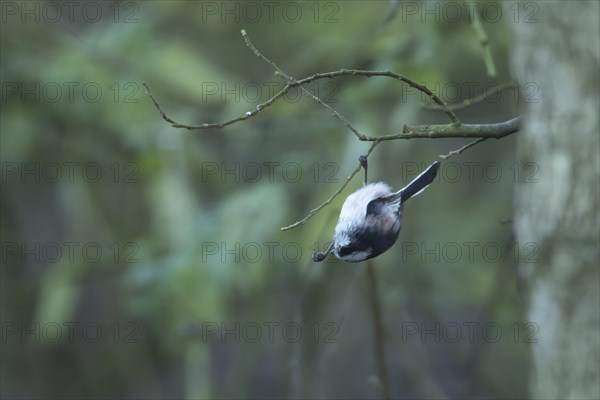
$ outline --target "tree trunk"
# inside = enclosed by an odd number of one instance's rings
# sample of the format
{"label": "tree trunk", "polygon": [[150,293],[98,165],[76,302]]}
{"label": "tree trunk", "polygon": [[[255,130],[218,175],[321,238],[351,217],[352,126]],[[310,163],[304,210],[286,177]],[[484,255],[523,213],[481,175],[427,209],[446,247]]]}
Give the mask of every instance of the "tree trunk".
{"label": "tree trunk", "polygon": [[[599,21],[600,7],[597,1],[563,2],[536,2],[539,9],[534,17],[539,21],[524,22],[524,15],[512,24],[515,36],[511,57],[513,71],[523,90],[528,83],[533,83],[526,92],[530,94],[534,92],[531,88],[540,88],[532,97],[536,102],[523,101],[524,124],[518,140],[519,159],[522,171],[526,161],[535,162],[537,183],[523,183],[515,187],[515,231],[520,247],[533,241],[537,250],[537,263],[521,261],[519,272],[524,281],[527,318],[539,328],[534,337],[539,341],[532,344],[531,397],[538,399],[600,399],[600,255],[599,251],[600,201],[599,189],[600,175],[599,77],[600,65]],[[514,6],[512,10],[505,9],[507,16],[515,17]]]}

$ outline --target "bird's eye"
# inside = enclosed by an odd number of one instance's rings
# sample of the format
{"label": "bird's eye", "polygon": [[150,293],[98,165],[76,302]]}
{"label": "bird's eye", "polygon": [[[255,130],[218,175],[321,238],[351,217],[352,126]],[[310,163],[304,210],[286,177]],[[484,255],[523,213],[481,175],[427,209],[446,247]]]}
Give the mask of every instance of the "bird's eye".
{"label": "bird's eye", "polygon": [[339,248],[338,251],[339,256],[342,257],[346,255],[351,253],[352,251],[351,247],[349,246],[343,246]]}

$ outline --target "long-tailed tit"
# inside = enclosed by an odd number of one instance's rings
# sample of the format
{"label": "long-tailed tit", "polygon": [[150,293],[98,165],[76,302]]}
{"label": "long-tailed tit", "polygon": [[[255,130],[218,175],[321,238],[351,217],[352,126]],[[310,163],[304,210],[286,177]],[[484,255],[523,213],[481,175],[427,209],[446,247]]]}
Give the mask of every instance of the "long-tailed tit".
{"label": "long-tailed tit", "polygon": [[332,243],[324,253],[313,253],[313,261],[320,262],[331,252],[340,259],[351,262],[358,262],[378,256],[388,250],[397,240],[401,227],[403,205],[410,198],[420,193],[435,179],[440,165],[439,161],[434,162],[423,172],[402,189],[394,193],[388,184],[382,182],[367,184],[367,160],[365,156],[361,156],[359,160],[365,171],[364,186],[348,196],[342,207]]}

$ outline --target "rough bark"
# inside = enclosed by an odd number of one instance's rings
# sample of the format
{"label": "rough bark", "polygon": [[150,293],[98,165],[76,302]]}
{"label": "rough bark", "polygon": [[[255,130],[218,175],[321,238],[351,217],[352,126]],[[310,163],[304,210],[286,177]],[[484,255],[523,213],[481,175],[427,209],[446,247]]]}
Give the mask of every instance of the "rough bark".
{"label": "rough bark", "polygon": [[537,334],[538,343],[532,343],[531,397],[537,399],[600,399],[600,272],[599,235],[600,218],[599,195],[600,169],[599,80],[600,62],[599,23],[600,7],[597,1],[565,2],[538,2],[537,23],[512,22],[515,39],[512,47],[511,62],[514,75],[521,83],[534,82],[540,90],[535,96],[539,102],[523,104],[523,130],[518,135],[518,154],[521,162],[534,161],[539,168],[536,174],[537,183],[524,183],[515,187],[515,232],[520,244],[534,241],[538,246],[538,263],[521,263],[519,271],[525,284],[525,297],[528,319],[539,327]]}

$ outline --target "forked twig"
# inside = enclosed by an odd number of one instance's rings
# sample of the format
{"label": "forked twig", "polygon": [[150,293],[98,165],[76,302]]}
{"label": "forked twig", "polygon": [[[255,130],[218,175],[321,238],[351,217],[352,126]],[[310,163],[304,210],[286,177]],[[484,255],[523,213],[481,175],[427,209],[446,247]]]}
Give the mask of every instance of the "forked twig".
{"label": "forked twig", "polygon": [[[322,73],[316,73],[310,76],[297,80],[286,73],[273,61],[260,52],[250,40],[245,30],[241,32],[246,44],[256,56],[264,61],[274,68],[276,74],[285,80],[286,84],[281,90],[264,102],[257,105],[255,110],[248,111],[241,116],[223,122],[209,123],[202,123],[198,125],[190,125],[177,122],[166,114],[145,83],[143,85],[149,97],[163,119],[174,127],[192,130],[197,130],[213,128],[222,128],[253,117],[271,105],[287,93],[291,88],[298,87],[326,109],[356,135],[359,140],[373,142],[366,155],[368,156],[381,141],[420,138],[475,138],[476,140],[460,148],[440,157],[447,158],[461,153],[465,150],[489,138],[500,138],[518,131],[520,127],[520,116],[500,123],[486,124],[462,124],[453,110],[466,105],[448,105],[423,84],[418,83],[402,75],[389,71],[375,71],[348,69]],[[329,79],[342,76],[389,77],[402,82],[426,94],[436,104],[425,107],[442,110],[448,117],[451,123],[443,125],[433,125],[405,126],[401,133],[378,136],[368,136],[362,133],[346,118],[333,108],[318,97],[309,92],[303,85],[321,79]],[[310,211],[306,217],[290,225],[280,228],[284,230],[289,230],[305,223],[343,191],[350,181],[361,169],[360,163],[342,185],[323,203]],[[474,99],[469,104],[479,101],[492,95],[487,93]]]}

